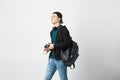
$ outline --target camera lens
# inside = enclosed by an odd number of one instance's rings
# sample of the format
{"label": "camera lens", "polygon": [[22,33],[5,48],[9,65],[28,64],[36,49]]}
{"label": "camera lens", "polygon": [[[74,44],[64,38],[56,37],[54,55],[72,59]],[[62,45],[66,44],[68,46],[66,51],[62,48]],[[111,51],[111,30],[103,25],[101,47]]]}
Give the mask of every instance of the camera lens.
{"label": "camera lens", "polygon": [[50,47],[49,46],[49,44],[47,44],[43,47],[46,48]]}

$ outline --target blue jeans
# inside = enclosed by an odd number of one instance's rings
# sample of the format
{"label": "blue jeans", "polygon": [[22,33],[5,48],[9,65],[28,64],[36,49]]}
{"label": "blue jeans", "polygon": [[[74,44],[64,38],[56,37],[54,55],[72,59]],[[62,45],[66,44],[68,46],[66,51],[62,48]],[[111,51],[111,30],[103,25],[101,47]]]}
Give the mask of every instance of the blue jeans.
{"label": "blue jeans", "polygon": [[51,80],[56,70],[58,70],[59,75],[60,79],[61,80],[68,80],[67,75],[67,68],[62,61],[63,60],[57,60],[50,58],[48,61],[48,63],[46,72],[45,76],[45,80]]}

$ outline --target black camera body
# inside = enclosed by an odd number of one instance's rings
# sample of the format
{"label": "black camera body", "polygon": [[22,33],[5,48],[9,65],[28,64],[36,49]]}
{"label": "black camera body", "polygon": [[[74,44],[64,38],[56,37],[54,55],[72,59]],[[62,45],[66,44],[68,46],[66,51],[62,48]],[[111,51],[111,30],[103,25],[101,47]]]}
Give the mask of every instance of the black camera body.
{"label": "black camera body", "polygon": [[49,44],[47,44],[43,47],[46,48],[47,48],[51,45]]}

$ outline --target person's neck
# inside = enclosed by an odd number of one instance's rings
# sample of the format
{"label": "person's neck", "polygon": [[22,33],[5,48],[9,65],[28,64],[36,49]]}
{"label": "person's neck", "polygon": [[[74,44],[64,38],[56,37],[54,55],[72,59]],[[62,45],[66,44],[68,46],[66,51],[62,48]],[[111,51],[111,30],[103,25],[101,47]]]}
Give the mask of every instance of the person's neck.
{"label": "person's neck", "polygon": [[53,25],[56,27],[59,27],[60,23],[57,23]]}

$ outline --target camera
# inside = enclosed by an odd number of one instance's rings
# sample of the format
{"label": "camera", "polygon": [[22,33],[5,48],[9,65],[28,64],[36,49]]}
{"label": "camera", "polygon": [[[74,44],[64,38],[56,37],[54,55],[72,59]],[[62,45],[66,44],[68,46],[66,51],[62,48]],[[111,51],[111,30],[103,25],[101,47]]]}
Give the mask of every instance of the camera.
{"label": "camera", "polygon": [[49,44],[47,44],[43,47],[46,48],[47,48],[51,45]]}

